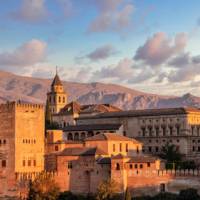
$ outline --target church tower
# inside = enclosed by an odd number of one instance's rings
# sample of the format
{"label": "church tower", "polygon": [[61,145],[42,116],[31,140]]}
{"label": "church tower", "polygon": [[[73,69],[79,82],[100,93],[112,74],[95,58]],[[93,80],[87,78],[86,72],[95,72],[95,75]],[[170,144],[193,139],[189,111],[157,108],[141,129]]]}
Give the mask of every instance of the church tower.
{"label": "church tower", "polygon": [[47,93],[47,100],[46,104],[47,108],[46,112],[48,112],[48,115],[45,115],[49,118],[46,120],[51,121],[52,114],[57,114],[67,103],[67,94],[65,93],[63,85],[56,71],[56,74],[51,85],[51,91]]}

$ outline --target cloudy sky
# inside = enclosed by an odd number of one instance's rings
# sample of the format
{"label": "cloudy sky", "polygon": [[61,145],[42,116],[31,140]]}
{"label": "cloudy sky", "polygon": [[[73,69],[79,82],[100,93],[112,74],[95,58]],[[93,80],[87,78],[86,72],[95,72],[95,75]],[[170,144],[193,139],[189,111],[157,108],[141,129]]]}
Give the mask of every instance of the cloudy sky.
{"label": "cloudy sky", "polygon": [[63,80],[69,81],[86,82],[102,82],[119,84],[147,92],[162,94],[173,94],[180,95],[189,92],[200,96],[200,0],[194,0],[187,1],[179,0],[67,0],[1,0],[0,7],[0,70],[4,70],[23,75],[36,77],[51,78],[55,72],[55,65],[59,66],[59,73]]}

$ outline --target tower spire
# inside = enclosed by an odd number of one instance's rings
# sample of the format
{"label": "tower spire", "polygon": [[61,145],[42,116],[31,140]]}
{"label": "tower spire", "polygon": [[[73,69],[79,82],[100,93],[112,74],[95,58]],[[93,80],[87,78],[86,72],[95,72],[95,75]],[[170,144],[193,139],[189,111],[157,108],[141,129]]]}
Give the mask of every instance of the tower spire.
{"label": "tower spire", "polygon": [[56,76],[58,73],[58,66],[56,66]]}

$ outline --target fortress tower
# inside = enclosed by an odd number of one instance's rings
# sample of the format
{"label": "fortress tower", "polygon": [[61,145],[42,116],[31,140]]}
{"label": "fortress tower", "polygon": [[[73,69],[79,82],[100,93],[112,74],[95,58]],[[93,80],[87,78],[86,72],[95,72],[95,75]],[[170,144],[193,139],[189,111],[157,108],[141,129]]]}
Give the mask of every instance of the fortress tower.
{"label": "fortress tower", "polygon": [[15,195],[18,191],[17,187],[18,183],[15,177],[23,173],[29,175],[40,172],[44,170],[44,109],[43,105],[36,104],[32,104],[17,102],[8,102],[8,103],[0,105],[0,170],[0,197],[6,195]]}
{"label": "fortress tower", "polygon": [[47,93],[47,110],[48,114],[46,114],[46,117],[48,121],[51,121],[51,118],[53,114],[57,114],[67,103],[67,94],[65,93],[63,85],[56,71],[56,74],[51,85],[51,91]]}

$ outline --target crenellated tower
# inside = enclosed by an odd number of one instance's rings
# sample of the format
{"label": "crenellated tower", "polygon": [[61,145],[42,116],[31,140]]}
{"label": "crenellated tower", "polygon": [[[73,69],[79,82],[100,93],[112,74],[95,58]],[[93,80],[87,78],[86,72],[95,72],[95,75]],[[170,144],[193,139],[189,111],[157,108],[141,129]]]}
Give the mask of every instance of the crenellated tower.
{"label": "crenellated tower", "polygon": [[47,104],[46,115],[47,119],[45,120],[51,121],[51,118],[53,114],[57,114],[67,103],[67,97],[68,97],[64,90],[63,84],[62,83],[56,71],[56,74],[51,85],[51,91],[47,93],[47,99],[46,106]]}

